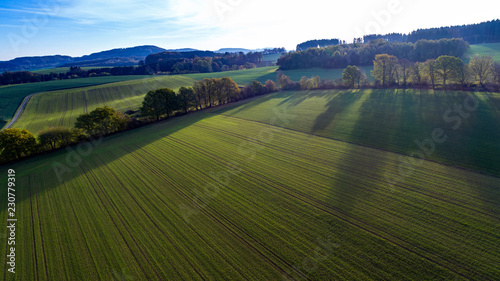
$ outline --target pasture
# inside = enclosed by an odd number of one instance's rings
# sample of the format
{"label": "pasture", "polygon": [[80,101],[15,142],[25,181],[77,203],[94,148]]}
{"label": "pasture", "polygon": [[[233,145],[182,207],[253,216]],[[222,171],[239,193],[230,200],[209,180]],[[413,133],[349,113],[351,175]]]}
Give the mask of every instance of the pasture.
{"label": "pasture", "polygon": [[[113,136],[86,146],[57,152],[8,166],[16,170],[18,223],[16,280],[200,280],[204,279],[259,280],[463,280],[471,279],[492,280],[500,279],[500,201],[499,178],[425,161],[410,175],[392,185],[385,180],[400,175],[400,163],[414,160],[395,153],[327,138],[319,135],[335,136],[343,119],[351,116],[333,105],[338,103],[352,112],[358,107],[359,117],[357,124],[368,133],[367,139],[373,139],[377,131],[385,132],[382,117],[375,127],[359,123],[383,114],[380,110],[363,108],[371,98],[380,99],[376,93],[315,92],[279,93],[216,111],[203,111]],[[7,189],[0,189],[0,219],[7,220]],[[379,106],[387,116],[394,101],[387,100]],[[412,120],[424,128],[425,115],[417,114]],[[3,280],[14,280],[14,275],[3,271]],[[342,129],[356,135],[357,125]],[[76,159],[68,153],[80,153],[81,163]],[[3,247],[7,248],[5,235],[1,238]],[[0,262],[5,264],[7,255],[1,255]],[[1,178],[0,185],[7,186],[6,178]],[[56,173],[54,166],[67,168]]]}
{"label": "pasture", "polygon": [[471,57],[476,56],[492,56],[494,61],[500,63],[500,43],[488,43],[484,44],[470,45],[470,48],[466,55],[467,55],[467,62]]}
{"label": "pasture", "polygon": [[[500,109],[500,93],[473,93],[418,90],[364,90],[340,91],[323,90],[319,91],[282,92],[260,99],[239,107],[220,109],[221,114],[253,121],[267,122],[277,109],[297,117],[284,126],[293,130],[408,155],[421,152],[425,158],[451,165],[463,167],[500,176],[500,146],[498,142],[500,138]],[[442,129],[445,141],[441,143],[429,142],[435,129]],[[469,111],[465,108],[474,107],[474,99],[477,103],[477,109]],[[463,117],[459,114],[458,105],[462,108]]]}
{"label": "pasture", "polygon": [[162,76],[160,77],[143,79],[75,89],[47,92],[33,96],[27,104],[22,114],[13,125],[12,127],[25,129],[36,134],[40,131],[51,127],[60,126],[69,128],[73,127],[77,117],[80,115],[91,111],[98,107],[110,106],[122,112],[132,109],[137,110],[142,103],[145,94],[151,90],[166,87],[176,90],[182,86],[187,86],[192,84],[194,80],[181,76]]}
{"label": "pasture", "polygon": [[[70,71],[70,67],[56,67],[58,68],[54,68],[44,69],[32,71],[34,73],[40,74],[44,74],[57,73],[57,74],[62,73],[66,73]],[[105,66],[97,66],[93,67],[82,67],[80,68],[87,71],[91,69],[104,68],[111,68],[113,67]]]}
{"label": "pasture", "polygon": [[67,89],[91,86],[124,81],[141,79],[150,76],[109,76],[107,77],[83,78],[34,83],[0,86],[0,127],[6,125],[7,121],[11,120],[24,98],[29,95],[37,93],[56,90]]}
{"label": "pasture", "polygon": [[[91,111],[99,106],[106,105],[114,107],[119,111],[136,110],[141,106],[143,96],[150,90],[170,86],[175,90],[182,86],[191,86],[195,80],[206,78],[213,78],[230,77],[241,86],[247,85],[255,80],[265,83],[268,79],[276,81],[277,75],[277,67],[266,67],[253,69],[225,72],[207,73],[167,76],[147,77],[137,76],[126,76],[138,78],[134,81],[109,84],[99,86],[41,93],[30,99],[22,114],[12,127],[16,128],[27,129],[35,134],[42,130],[52,126],[62,126],[71,127],[79,114]],[[283,71],[295,81],[299,81],[302,76],[312,77],[318,75],[322,78],[333,80],[341,78],[343,70],[337,69],[311,69],[307,70],[297,70]],[[35,84],[25,84],[32,89],[37,89]],[[12,115],[8,115],[9,120],[16,110],[13,108]],[[25,95],[17,93],[18,98]],[[73,86],[78,87],[79,83]],[[30,90],[25,93],[32,93]],[[365,70],[369,72],[369,67]]]}
{"label": "pasture", "polygon": [[113,107],[119,111],[124,112],[127,110],[137,110],[141,105],[145,94],[149,91],[164,87],[168,87],[176,90],[182,86],[191,86],[196,81],[205,77],[214,78],[229,76],[240,85],[246,85],[254,80],[271,73],[276,77],[275,71],[277,67],[267,67],[236,71],[205,74],[197,74],[166,76],[134,76],[144,78],[131,81],[125,81],[118,83],[111,83],[103,85],[66,90],[45,92],[32,97],[27,104],[22,114],[12,126],[14,128],[19,128],[26,129],[35,134],[42,130],[56,126],[72,127],[76,119],[80,114],[94,110],[97,107],[107,105]]}

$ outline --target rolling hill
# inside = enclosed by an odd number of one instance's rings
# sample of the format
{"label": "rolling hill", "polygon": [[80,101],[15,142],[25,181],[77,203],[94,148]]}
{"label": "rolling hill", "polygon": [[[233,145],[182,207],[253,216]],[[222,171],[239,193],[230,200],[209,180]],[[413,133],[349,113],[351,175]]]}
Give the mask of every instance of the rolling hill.
{"label": "rolling hill", "polygon": [[[409,131],[423,129],[422,136],[426,136],[440,110],[462,98],[459,94],[429,95],[422,93],[390,94],[386,100],[377,92],[314,91],[279,93],[209,111],[203,111],[149,126],[14,164],[7,167],[16,170],[18,230],[16,239],[18,258],[16,278],[22,280],[43,279],[98,280],[177,280],[181,279],[284,280],[412,280],[496,280],[500,275],[500,238],[498,234],[500,215],[500,182],[498,178],[425,160],[402,180],[392,184],[386,179],[401,176],[401,163],[414,163],[415,159],[391,152],[332,139],[337,136],[356,137],[359,129],[368,134],[365,141],[376,140],[388,132],[387,140],[406,132],[383,119],[392,114],[415,121]],[[7,189],[0,189],[0,218],[7,219]],[[493,118],[496,107],[485,107],[478,118]],[[423,103],[439,105],[443,107],[423,107],[422,115],[411,110]],[[471,120],[472,134],[483,135]],[[4,271],[3,280],[14,280],[13,276]],[[442,96],[442,103],[433,100],[433,96]],[[410,111],[397,111],[404,104]],[[7,255],[1,255],[0,262],[5,264]],[[2,177],[0,184],[7,186],[7,179]],[[359,117],[349,121],[356,111]]]}
{"label": "rolling hill", "polygon": [[113,66],[136,65],[140,60],[144,60],[149,55],[155,53],[163,52],[168,50],[159,47],[146,45],[128,48],[121,48],[94,53],[80,57],[60,56],[61,55],[53,56],[25,57],[13,59],[13,60],[0,62],[0,72],[9,71],[14,71],[33,70],[53,68],[63,66]]}

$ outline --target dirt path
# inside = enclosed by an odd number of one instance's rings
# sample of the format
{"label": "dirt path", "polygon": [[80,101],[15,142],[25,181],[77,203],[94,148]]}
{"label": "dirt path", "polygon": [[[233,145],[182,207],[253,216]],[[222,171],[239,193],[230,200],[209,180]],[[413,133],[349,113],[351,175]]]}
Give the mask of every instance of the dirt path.
{"label": "dirt path", "polygon": [[21,105],[18,109],[15,115],[11,121],[10,122],[10,123],[5,126],[4,129],[8,129],[17,119],[23,110],[27,102],[30,98],[39,93],[34,93],[36,94],[32,94],[25,97]]}

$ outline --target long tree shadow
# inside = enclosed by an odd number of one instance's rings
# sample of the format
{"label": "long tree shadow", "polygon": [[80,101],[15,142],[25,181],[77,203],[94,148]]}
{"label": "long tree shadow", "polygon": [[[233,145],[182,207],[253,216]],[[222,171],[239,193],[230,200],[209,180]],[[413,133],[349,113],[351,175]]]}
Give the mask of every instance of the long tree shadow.
{"label": "long tree shadow", "polygon": [[347,92],[342,92],[336,95],[331,99],[330,99],[326,105],[326,109],[322,114],[318,115],[312,127],[311,132],[313,134],[319,131],[326,129],[335,119],[337,115],[343,112],[350,106],[360,99],[361,95],[359,91],[345,91]]}
{"label": "long tree shadow", "polygon": [[223,107],[219,109],[216,109],[212,112],[218,114],[223,114],[229,111],[230,111],[234,110],[233,114],[235,114],[245,110],[249,108],[255,107],[261,104],[269,101],[273,99],[278,99],[283,98],[283,96],[291,94],[290,92],[278,92],[263,96],[257,96],[249,99],[243,104],[237,103],[233,105],[228,105]]}
{"label": "long tree shadow", "polygon": [[[86,147],[76,145],[72,146],[12,164],[7,164],[0,166],[0,168],[6,175],[8,169],[14,169],[16,172],[16,182],[18,182],[18,189],[23,188],[22,192],[17,192],[16,197],[16,203],[20,203],[32,197],[63,185],[67,182],[81,175],[80,165],[76,162],[75,157],[81,157],[81,164],[90,166],[90,170],[98,169],[102,166],[107,164],[100,161],[95,161],[95,158],[105,156],[106,162],[109,163],[135,151],[203,120],[215,116],[208,111],[199,111],[180,117],[170,119],[125,132],[103,138],[101,143],[96,140],[97,145],[91,142],[85,143]],[[40,171],[44,171],[44,176],[48,176],[52,179],[58,179],[53,181],[49,184],[42,182],[38,182],[35,190],[27,191],[32,183],[32,177],[37,174],[40,175]],[[0,190],[1,203],[0,211],[7,210],[7,188]],[[5,186],[7,186],[7,178],[3,177],[0,181]],[[89,146],[93,146],[90,155],[85,154]],[[79,155],[79,151],[86,151]]]}
{"label": "long tree shadow", "polygon": [[287,93],[291,93],[284,99],[278,105],[296,106],[308,99],[313,98],[325,98],[328,100],[332,99],[336,96],[332,90],[311,90],[307,91],[298,91],[284,92]]}

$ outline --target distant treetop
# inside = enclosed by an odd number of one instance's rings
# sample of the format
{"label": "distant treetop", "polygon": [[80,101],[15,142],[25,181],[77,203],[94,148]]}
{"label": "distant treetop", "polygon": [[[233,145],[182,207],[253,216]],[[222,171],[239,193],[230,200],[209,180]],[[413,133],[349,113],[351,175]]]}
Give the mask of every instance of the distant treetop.
{"label": "distant treetop", "polygon": [[366,35],[363,37],[364,43],[368,43],[373,40],[379,39],[383,39],[389,42],[407,42],[414,43],[421,39],[429,40],[433,40],[457,38],[461,38],[470,43],[470,44],[491,43],[500,42],[500,19],[475,24],[455,26],[444,27],[424,29],[418,29],[408,34],[396,33],[384,34],[386,35],[376,34]]}

